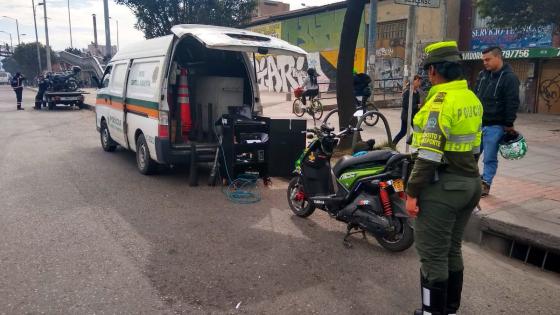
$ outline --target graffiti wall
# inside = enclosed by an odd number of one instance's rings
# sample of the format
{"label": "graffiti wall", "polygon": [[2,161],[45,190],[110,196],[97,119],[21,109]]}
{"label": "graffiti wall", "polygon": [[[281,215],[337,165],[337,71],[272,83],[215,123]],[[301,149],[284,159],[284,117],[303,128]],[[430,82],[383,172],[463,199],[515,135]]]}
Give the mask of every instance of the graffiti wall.
{"label": "graffiti wall", "polygon": [[[307,57],[275,56],[257,56],[257,76],[260,88],[264,90],[286,93],[301,85],[306,76],[306,72],[309,67],[315,68],[319,75],[318,80],[322,91],[333,89],[336,78],[336,71],[342,26],[346,9],[340,9],[307,16],[298,17],[279,22],[249,27],[252,31],[272,36],[278,37],[302,48],[309,53]],[[366,55],[365,42],[365,24],[363,20],[358,37],[354,66],[357,72],[364,72]]]}
{"label": "graffiti wall", "polygon": [[540,83],[538,87],[538,113],[549,113],[560,114],[560,61],[552,61],[547,64],[547,67],[543,68],[540,77]]}

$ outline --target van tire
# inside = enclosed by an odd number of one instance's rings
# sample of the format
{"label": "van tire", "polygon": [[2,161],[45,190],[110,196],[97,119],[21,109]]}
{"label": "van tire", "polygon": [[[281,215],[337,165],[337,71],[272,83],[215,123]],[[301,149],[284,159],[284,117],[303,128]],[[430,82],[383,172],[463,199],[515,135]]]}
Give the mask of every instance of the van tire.
{"label": "van tire", "polygon": [[142,174],[147,175],[153,174],[155,171],[157,166],[155,161],[151,159],[147,143],[143,134],[140,134],[137,139],[136,144],[136,155],[137,165],[138,169]]}
{"label": "van tire", "polygon": [[104,151],[109,152],[114,152],[116,149],[116,145],[114,141],[111,137],[106,123],[104,119],[101,123],[100,134],[101,145]]}
{"label": "van tire", "polygon": [[54,110],[55,106],[55,103],[53,102],[48,102],[47,105],[48,105],[48,109],[50,110]]}

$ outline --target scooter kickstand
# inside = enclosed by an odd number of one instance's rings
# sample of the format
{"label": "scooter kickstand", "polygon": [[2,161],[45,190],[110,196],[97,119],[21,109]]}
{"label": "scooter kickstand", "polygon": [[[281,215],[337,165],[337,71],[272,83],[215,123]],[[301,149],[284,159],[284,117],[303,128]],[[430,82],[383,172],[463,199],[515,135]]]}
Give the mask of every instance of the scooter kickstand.
{"label": "scooter kickstand", "polygon": [[363,233],[362,234],[365,240],[366,239],[365,232],[366,231],[360,230],[352,232],[353,229],[358,229],[360,228],[356,225],[352,224],[348,224],[347,228],[347,232],[343,240],[343,245],[347,248],[353,248],[353,246],[348,239],[351,235],[359,233]]}

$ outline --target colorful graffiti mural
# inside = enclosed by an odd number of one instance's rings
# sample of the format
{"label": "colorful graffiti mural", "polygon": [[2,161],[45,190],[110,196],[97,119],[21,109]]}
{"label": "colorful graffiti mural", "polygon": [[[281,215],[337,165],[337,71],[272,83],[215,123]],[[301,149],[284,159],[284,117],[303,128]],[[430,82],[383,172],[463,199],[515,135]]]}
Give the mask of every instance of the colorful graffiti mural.
{"label": "colorful graffiti mural", "polygon": [[[309,53],[307,58],[296,58],[288,56],[257,56],[257,78],[261,89],[278,92],[290,92],[295,88],[301,85],[309,67],[315,68],[319,75],[318,79],[322,92],[335,87],[331,83],[336,81],[336,72],[341,32],[346,9],[340,9],[307,16],[298,17],[279,22],[249,27],[252,31],[272,36],[278,37],[304,49]],[[363,21],[358,36],[354,67],[359,72],[364,72],[366,55],[365,42],[365,21]]]}

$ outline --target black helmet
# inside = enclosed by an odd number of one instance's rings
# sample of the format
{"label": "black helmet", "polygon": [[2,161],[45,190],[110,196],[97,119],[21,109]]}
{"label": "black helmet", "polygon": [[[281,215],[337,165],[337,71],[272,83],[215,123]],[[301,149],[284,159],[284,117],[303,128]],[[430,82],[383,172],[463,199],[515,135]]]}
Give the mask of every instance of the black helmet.
{"label": "black helmet", "polygon": [[307,72],[309,76],[316,76],[317,73],[315,69],[313,68],[308,68]]}
{"label": "black helmet", "polygon": [[80,72],[81,70],[82,69],[78,66],[73,66],[72,68],[72,72],[76,74]]}

